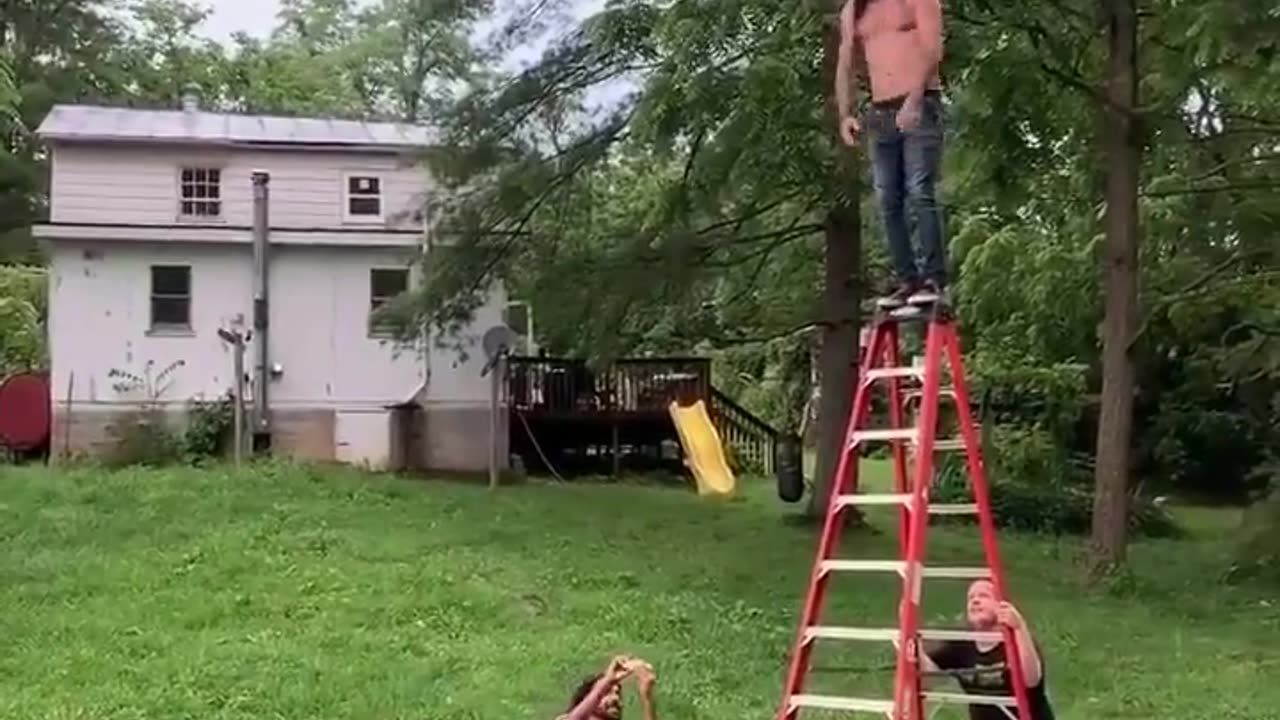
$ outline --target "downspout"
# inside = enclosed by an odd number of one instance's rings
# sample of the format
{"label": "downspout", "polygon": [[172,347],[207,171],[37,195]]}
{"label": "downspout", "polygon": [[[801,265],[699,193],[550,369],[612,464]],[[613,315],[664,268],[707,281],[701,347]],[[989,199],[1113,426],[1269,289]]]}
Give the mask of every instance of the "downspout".
{"label": "downspout", "polygon": [[269,194],[269,173],[255,170],[252,174],[253,193],[253,313],[255,368],[253,383],[254,403],[253,446],[255,452],[269,450],[271,442],[271,423],[269,397],[270,369],[268,354],[268,334]]}

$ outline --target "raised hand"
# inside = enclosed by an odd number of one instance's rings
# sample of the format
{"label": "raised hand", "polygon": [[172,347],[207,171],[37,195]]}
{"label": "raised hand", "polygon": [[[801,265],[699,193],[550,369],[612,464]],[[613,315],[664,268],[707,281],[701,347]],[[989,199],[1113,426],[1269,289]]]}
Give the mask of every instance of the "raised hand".
{"label": "raised hand", "polygon": [[997,608],[996,615],[998,623],[1016,630],[1025,629],[1025,621],[1015,607],[1011,604],[1007,602],[1001,602]]}

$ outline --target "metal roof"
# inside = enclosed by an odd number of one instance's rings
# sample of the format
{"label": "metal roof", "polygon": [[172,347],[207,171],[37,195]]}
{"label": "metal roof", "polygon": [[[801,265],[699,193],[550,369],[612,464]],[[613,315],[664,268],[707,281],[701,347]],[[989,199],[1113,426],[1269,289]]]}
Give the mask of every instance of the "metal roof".
{"label": "metal roof", "polygon": [[115,142],[150,142],[237,145],[261,145],[352,146],[393,149],[426,146],[434,141],[434,133],[426,126],[346,120],[220,113],[197,110],[154,110],[101,106],[60,104],[53,107],[36,131],[46,139]]}

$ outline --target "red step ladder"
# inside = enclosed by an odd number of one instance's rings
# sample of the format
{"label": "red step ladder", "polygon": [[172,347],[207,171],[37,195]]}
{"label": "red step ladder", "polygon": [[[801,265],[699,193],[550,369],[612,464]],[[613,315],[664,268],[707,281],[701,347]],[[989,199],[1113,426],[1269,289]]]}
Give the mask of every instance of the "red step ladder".
{"label": "red step ladder", "polygon": [[[1012,631],[933,630],[919,627],[922,583],[925,578],[991,579],[998,599],[1007,598],[978,434],[974,426],[956,327],[949,310],[933,305],[906,319],[883,313],[874,319],[871,340],[864,356],[844,444],[831,491],[777,720],[797,720],[803,708],[880,715],[896,720],[925,720],[925,702],[998,705],[1011,717],[1031,718],[1027,690]],[[889,641],[896,644],[896,670],[893,699],[874,699],[804,693],[813,647],[818,640]],[[925,691],[918,656],[921,640],[990,640],[1003,639],[1014,692],[1012,698]],[[821,621],[828,580],[836,572],[895,572],[903,578],[897,628],[865,628],[824,625]],[[841,560],[836,555],[846,510],[856,506],[895,506],[900,506],[898,560]],[[985,558],[985,567],[924,567],[928,515],[977,514]],[[947,449],[964,450],[975,503],[960,505],[929,504],[929,490],[935,471],[934,452]],[[896,487],[892,494],[859,494],[857,476],[859,449],[871,442],[891,442]],[[924,366],[902,366],[901,323],[922,320],[927,324]],[[954,397],[961,435],[956,439],[937,439],[939,397],[945,392]],[[872,390],[879,384],[888,384],[890,428],[868,428]],[[922,383],[915,427],[904,425],[904,383],[914,381]],[[942,386],[944,363],[950,368],[951,390],[947,393]],[[907,446],[914,456],[913,471],[908,483]]]}

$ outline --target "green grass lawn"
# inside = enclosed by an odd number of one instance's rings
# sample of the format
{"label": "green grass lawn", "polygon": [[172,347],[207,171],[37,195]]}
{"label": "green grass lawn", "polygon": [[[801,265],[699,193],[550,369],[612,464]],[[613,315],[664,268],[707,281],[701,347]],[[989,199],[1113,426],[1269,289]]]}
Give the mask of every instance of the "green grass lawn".
{"label": "green grass lawn", "polygon": [[[242,719],[551,718],[562,709],[571,685],[619,650],[648,658],[658,669],[662,720],[771,718],[775,709],[814,546],[814,532],[783,521],[795,509],[777,502],[770,486],[752,487],[739,502],[708,502],[676,489],[634,486],[518,486],[491,493],[480,486],[365,476],[356,472],[272,464],[236,475],[227,469],[120,472],[1,468],[3,652],[0,656],[0,718],[96,719]],[[1280,603],[1259,589],[1218,587],[1230,524],[1200,512],[1191,540],[1142,542],[1133,547],[1133,572],[1100,591],[1085,592],[1077,582],[1075,541],[1003,535],[1010,586],[1046,650],[1049,683],[1061,719],[1280,718],[1280,638]],[[889,647],[847,644],[819,649],[816,690],[868,692],[887,688]],[[891,623],[898,590],[891,578],[842,577],[831,621],[863,625]],[[956,624],[963,587],[941,579],[926,587],[927,617],[934,626]],[[896,542],[887,516],[872,517],[876,531],[846,537],[849,557],[890,557]],[[932,557],[977,558],[976,534],[959,528],[936,528],[929,539]]]}

